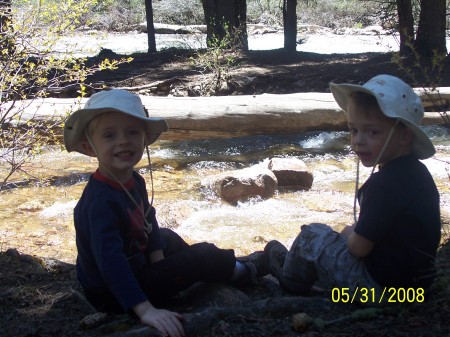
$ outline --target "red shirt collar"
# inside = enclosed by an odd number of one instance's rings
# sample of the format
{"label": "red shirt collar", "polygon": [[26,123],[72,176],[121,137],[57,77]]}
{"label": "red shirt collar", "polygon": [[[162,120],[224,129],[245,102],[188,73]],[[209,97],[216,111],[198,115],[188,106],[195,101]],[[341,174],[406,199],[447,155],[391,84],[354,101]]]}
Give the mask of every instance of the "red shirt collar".
{"label": "red shirt collar", "polygon": [[[106,177],[100,173],[99,169],[98,169],[94,172],[93,177],[98,180],[106,183],[115,189],[118,190],[122,191],[122,187],[121,186],[117,181],[110,179]],[[131,179],[124,184],[123,184],[127,190],[128,190],[132,189],[135,183],[134,177],[131,178]]]}

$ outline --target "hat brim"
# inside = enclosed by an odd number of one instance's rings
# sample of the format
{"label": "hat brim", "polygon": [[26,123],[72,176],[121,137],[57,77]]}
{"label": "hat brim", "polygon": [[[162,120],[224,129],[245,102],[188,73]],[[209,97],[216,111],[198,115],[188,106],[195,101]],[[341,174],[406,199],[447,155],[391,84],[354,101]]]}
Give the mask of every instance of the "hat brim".
{"label": "hat brim", "polygon": [[95,109],[79,109],[69,116],[64,125],[64,143],[67,151],[70,152],[75,151],[87,155],[89,155],[84,149],[82,145],[84,138],[85,130],[90,121],[101,114],[108,112],[118,112],[126,114],[132,117],[143,121],[146,129],[146,145],[149,145],[155,142],[160,136],[164,132],[168,131],[168,124],[163,118],[149,117],[142,117],[130,114],[128,112],[113,108],[97,108]]}
{"label": "hat brim", "polygon": [[435,149],[433,144],[427,135],[422,130],[420,127],[401,117],[399,117],[388,111],[382,109],[383,104],[380,104],[379,99],[372,91],[360,85],[348,84],[340,84],[330,83],[330,89],[337,103],[342,110],[347,113],[348,104],[351,94],[358,92],[365,93],[376,98],[381,110],[386,117],[399,119],[402,122],[414,133],[415,137],[412,147],[412,150],[415,156],[419,159],[427,159],[435,154]]}

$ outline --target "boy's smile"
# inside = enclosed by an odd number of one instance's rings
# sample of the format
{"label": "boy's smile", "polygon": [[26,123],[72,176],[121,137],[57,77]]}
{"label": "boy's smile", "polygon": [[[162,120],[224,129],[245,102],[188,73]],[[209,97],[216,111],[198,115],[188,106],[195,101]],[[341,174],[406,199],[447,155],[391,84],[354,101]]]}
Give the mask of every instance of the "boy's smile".
{"label": "boy's smile", "polygon": [[[141,160],[145,145],[145,132],[143,124],[140,120],[118,112],[110,112],[102,115],[95,122],[95,128],[92,133],[91,137],[99,163],[99,167],[100,171],[103,175],[112,179],[117,179],[125,184],[131,177],[134,166]],[[94,150],[87,144],[89,152]]]}

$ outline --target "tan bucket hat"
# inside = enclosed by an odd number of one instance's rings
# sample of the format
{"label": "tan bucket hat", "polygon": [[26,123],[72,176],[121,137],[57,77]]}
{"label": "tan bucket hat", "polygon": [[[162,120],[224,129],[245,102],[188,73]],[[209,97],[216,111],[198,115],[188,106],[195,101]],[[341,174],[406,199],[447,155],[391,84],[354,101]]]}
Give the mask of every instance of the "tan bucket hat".
{"label": "tan bucket hat", "polygon": [[99,92],[91,96],[87,101],[83,109],[80,109],[71,114],[66,121],[64,127],[64,144],[68,152],[76,151],[87,155],[81,145],[85,132],[86,127],[92,119],[106,112],[112,112],[114,111],[124,113],[135,118],[142,120],[145,125],[147,137],[147,145],[151,144],[157,140],[162,132],[168,131],[168,123],[162,118],[156,118],[148,117],[141,100],[139,96],[124,90],[118,89],[112,89]]}
{"label": "tan bucket hat", "polygon": [[342,110],[347,111],[348,103],[351,94],[355,92],[362,92],[371,95],[375,97],[383,114],[388,117],[397,119],[404,123],[414,133],[415,137],[412,148],[413,152],[418,159],[425,159],[435,155],[435,148],[428,136],[424,133],[420,127],[424,114],[424,109],[420,98],[409,85],[395,76],[382,74],[374,77],[362,86],[350,84],[338,84],[330,83],[330,89],[336,101]]}

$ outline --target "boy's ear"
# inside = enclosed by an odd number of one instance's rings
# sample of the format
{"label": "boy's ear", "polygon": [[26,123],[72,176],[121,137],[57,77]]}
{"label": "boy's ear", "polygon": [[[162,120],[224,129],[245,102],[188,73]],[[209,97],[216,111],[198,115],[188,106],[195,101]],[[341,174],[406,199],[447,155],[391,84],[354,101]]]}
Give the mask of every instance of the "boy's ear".
{"label": "boy's ear", "polygon": [[406,126],[403,126],[402,131],[402,135],[401,140],[406,144],[412,144],[412,143],[414,140],[415,136],[411,129]]}
{"label": "boy's ear", "polygon": [[79,143],[87,155],[96,157],[96,154],[91,145],[90,145],[88,141],[83,141]]}

